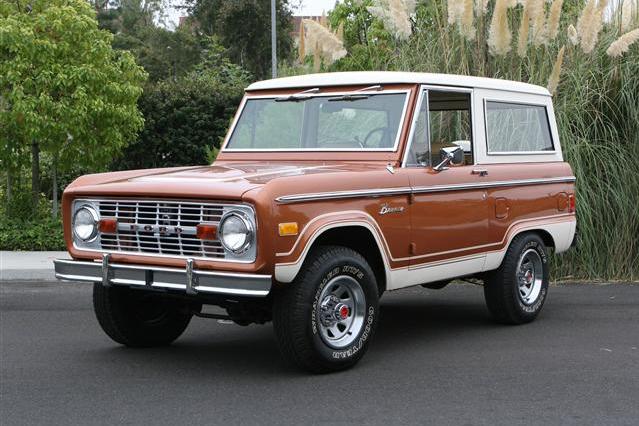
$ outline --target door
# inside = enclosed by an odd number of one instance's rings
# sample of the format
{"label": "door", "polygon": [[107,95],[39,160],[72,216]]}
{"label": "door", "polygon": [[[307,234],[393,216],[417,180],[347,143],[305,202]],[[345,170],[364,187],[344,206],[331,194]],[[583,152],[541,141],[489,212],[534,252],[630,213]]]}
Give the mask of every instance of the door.
{"label": "door", "polygon": [[[472,184],[482,182],[482,170],[474,164],[471,100],[472,90],[422,87],[419,108],[413,122],[410,139],[410,145],[403,161],[408,171],[412,192],[410,208],[411,216],[411,253],[409,269],[423,271],[422,275],[411,280],[426,282],[478,272],[482,270],[485,256],[484,252],[488,243],[489,211],[486,191],[481,188],[473,188]],[[464,150],[464,161],[462,165],[449,167],[438,172],[432,168],[440,162],[440,149],[450,146],[461,146]]]}

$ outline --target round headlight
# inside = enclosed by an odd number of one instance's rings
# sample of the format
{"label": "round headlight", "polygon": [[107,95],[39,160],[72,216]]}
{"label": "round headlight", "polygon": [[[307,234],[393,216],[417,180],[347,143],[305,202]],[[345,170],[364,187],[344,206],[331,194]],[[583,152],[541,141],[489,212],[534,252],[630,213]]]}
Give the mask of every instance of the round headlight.
{"label": "round headlight", "polygon": [[253,236],[253,228],[252,224],[243,213],[234,211],[226,214],[221,221],[219,227],[220,240],[225,249],[236,254],[239,254],[245,251],[249,247],[252,242]]}
{"label": "round headlight", "polygon": [[88,206],[84,206],[77,210],[73,218],[73,231],[76,237],[83,241],[88,241],[93,239],[97,235],[98,215],[94,208]]}

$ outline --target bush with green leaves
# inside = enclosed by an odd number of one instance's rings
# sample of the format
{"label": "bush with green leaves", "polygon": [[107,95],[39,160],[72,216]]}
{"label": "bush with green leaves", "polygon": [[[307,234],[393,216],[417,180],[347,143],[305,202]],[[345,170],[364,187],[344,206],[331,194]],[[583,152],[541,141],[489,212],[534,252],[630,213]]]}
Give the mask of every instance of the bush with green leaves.
{"label": "bush with green leaves", "polygon": [[145,126],[138,139],[127,147],[113,165],[114,169],[132,169],[207,164],[211,162],[227,130],[249,80],[248,74],[224,58],[221,50],[209,52],[207,58],[192,72],[176,80],[166,80],[147,87],[140,101],[140,108],[145,118]]}
{"label": "bush with green leaves", "polygon": [[[65,245],[62,224],[60,218],[52,219],[50,215],[51,207],[51,202],[44,196],[39,197],[36,208],[33,207],[30,191],[16,191],[11,204],[4,203],[0,204],[0,250],[23,250],[30,251],[53,250],[65,250]],[[0,189],[0,198],[4,198],[2,193]],[[6,211],[11,208],[11,212]]]}

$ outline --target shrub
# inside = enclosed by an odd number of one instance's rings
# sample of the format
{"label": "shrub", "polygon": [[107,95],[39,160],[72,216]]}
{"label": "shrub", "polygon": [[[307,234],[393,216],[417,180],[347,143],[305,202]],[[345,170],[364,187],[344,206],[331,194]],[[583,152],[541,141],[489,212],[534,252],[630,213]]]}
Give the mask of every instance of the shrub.
{"label": "shrub", "polygon": [[30,191],[23,191],[15,192],[10,202],[7,202],[5,195],[0,190],[0,199],[2,203],[0,207],[0,250],[27,250],[31,251],[50,250],[65,250],[62,224],[60,219],[51,219],[51,203],[42,195],[38,201],[37,208],[33,209]]}
{"label": "shrub", "polygon": [[206,62],[197,70],[175,81],[166,80],[146,88],[139,102],[139,106],[145,118],[145,126],[138,139],[122,151],[122,155],[112,165],[115,170],[204,164],[209,162],[212,148],[219,149],[231,119],[242,97],[244,88],[248,81],[248,76],[239,68],[225,61],[222,65],[213,65]]}
{"label": "shrub", "polygon": [[34,251],[65,250],[65,246],[62,228],[62,224],[60,219],[54,220],[48,217],[38,220],[29,220],[11,219],[0,216],[0,250],[21,250]]}

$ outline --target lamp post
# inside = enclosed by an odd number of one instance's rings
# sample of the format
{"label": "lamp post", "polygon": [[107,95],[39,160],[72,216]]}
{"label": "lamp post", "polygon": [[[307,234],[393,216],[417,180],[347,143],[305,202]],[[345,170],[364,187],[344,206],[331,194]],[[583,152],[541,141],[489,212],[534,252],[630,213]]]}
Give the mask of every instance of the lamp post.
{"label": "lamp post", "polygon": [[271,0],[271,43],[272,65],[272,78],[277,78],[277,70],[276,33],[276,0]]}

